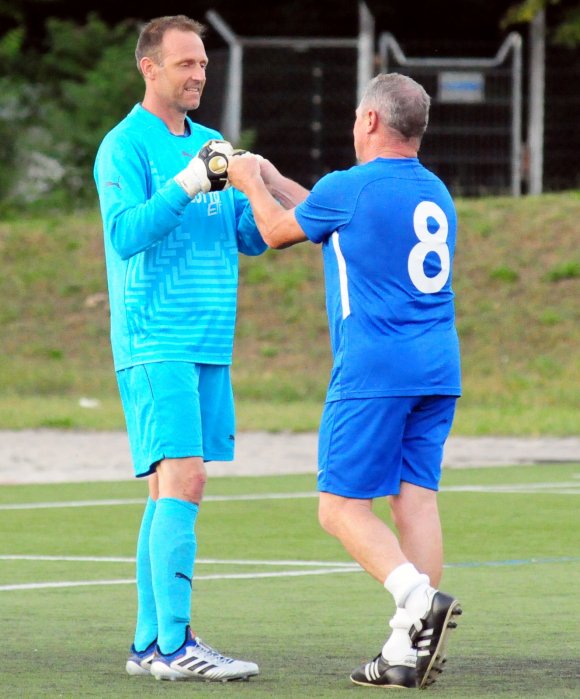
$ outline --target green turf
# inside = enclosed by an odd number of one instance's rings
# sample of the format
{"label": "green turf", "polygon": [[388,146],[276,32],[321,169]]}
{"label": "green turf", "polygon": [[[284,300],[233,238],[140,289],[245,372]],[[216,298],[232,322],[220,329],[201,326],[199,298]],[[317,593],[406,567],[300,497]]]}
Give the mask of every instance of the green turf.
{"label": "green turf", "polygon": [[[462,352],[463,393],[454,424],[455,435],[574,435],[578,434],[580,346],[578,221],[580,217],[580,190],[536,196],[458,199],[458,243],[453,277],[458,329]],[[0,220],[0,250],[2,254],[0,321],[0,427],[5,429],[44,428],[71,429],[125,429],[113,367],[109,335],[110,316],[104,258],[102,226],[97,209],[69,214],[23,215],[14,220]],[[240,256],[240,280],[232,372],[238,430],[309,431],[317,430],[332,363],[325,308],[323,270],[319,246],[305,244],[255,257]]]}
{"label": "green turf", "polygon": [[[350,558],[317,525],[313,475],[211,479],[198,523],[199,557],[194,585],[193,627],[220,650],[259,662],[262,674],[250,682],[225,685],[156,683],[153,679],[127,677],[123,666],[133,627],[135,608],[132,561],[0,560],[0,615],[3,630],[1,696],[122,697],[162,696],[319,697],[363,696],[368,690],[350,684],[347,676],[354,666],[376,654],[385,636],[392,603],[383,589],[362,572],[349,570]],[[525,467],[449,470],[444,475],[440,500],[446,540],[446,568],[442,587],[458,595],[465,610],[458,630],[450,639],[448,670],[428,693],[444,697],[577,697],[577,672],[580,569],[578,513],[580,463]],[[125,480],[117,483],[96,483],[6,486],[0,490],[0,555],[132,557],[142,508],[141,503],[5,509],[12,504],[72,503],[117,499],[142,500],[144,484]],[[5,591],[2,585],[95,580],[94,586]],[[300,565],[296,561],[346,564],[348,571],[319,574],[325,567]],[[222,501],[218,496],[263,495],[287,493],[286,498]],[[278,574],[274,577],[207,578],[226,574]],[[489,492],[500,485],[506,492]],[[309,571],[317,574],[288,576]]]}

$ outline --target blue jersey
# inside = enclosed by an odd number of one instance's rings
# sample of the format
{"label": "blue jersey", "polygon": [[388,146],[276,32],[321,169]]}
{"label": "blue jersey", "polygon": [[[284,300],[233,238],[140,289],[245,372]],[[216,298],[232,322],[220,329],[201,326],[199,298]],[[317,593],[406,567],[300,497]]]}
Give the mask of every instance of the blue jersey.
{"label": "blue jersey", "polygon": [[416,158],[394,159],[379,158],[369,163],[326,175],[317,183],[306,200],[296,208],[296,219],[310,240],[323,245],[327,311],[334,362],[327,397],[328,401],[351,398],[428,395],[461,395],[459,344],[455,324],[451,273],[456,239],[456,213],[450,194],[440,179],[423,167]]}
{"label": "blue jersey", "polygon": [[184,137],[171,134],[163,121],[137,104],[127,117],[105,136],[98,151],[94,171],[104,228],[105,251],[111,311],[111,341],[116,370],[147,362],[172,360],[214,364],[230,364],[232,359],[238,280],[238,251],[252,256],[262,253],[267,247],[258,232],[247,198],[232,187],[224,192],[200,193],[192,201],[173,178],[209,138],[222,138],[219,133],[186,119],[187,133]]}

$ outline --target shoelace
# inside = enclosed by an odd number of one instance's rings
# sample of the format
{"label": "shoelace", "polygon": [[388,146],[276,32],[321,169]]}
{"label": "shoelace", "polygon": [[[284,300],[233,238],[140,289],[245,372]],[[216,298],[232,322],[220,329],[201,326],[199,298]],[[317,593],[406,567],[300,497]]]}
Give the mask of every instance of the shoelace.
{"label": "shoelace", "polygon": [[209,655],[214,657],[223,662],[228,663],[233,662],[233,659],[224,656],[214,649],[202,641],[197,637],[197,645]]}

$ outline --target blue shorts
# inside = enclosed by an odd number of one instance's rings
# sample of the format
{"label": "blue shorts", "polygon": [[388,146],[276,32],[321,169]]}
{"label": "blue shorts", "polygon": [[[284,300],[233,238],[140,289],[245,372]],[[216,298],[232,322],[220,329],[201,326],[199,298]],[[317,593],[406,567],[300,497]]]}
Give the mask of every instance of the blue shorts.
{"label": "blue shorts", "polygon": [[234,457],[235,433],[234,405],[229,366],[170,361],[142,364],[117,372],[117,379],[124,410],[135,475],[139,477],[146,476],[154,472],[158,462],[165,458],[180,458],[198,456],[206,460],[232,461]]}
{"label": "blue shorts", "polygon": [[414,396],[342,400],[325,404],[320,426],[318,452],[318,487],[320,491],[357,499],[370,499],[399,493],[402,481],[433,490],[438,490],[441,473],[444,446],[453,422],[456,400],[456,396]]}

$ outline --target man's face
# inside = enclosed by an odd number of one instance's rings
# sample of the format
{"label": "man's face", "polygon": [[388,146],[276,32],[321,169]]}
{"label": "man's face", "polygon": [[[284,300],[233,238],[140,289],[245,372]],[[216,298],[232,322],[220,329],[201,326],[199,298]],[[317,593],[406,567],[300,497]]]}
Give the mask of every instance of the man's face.
{"label": "man's face", "polygon": [[208,60],[202,39],[195,32],[172,29],[165,33],[161,46],[161,56],[159,64],[155,63],[153,69],[154,82],[153,87],[158,99],[165,103],[171,109],[183,113],[197,109],[200,103],[201,96],[206,80],[206,68]]}

